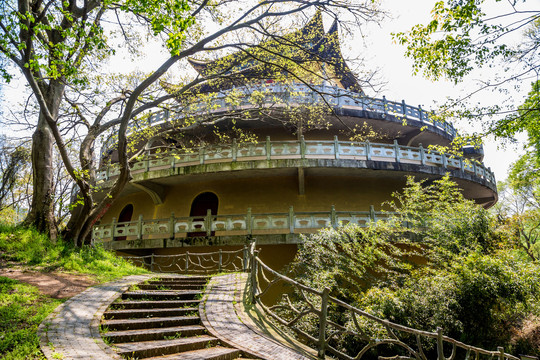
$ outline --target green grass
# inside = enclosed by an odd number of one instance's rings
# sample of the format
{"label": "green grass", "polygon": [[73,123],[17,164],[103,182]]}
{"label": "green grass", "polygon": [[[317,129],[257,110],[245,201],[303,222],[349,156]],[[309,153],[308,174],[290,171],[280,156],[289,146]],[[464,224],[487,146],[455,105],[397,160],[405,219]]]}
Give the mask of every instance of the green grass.
{"label": "green grass", "polygon": [[[77,248],[60,240],[53,242],[46,236],[32,229],[21,228],[0,224],[0,257],[23,266],[32,270],[38,270],[46,272],[55,270],[77,274],[85,274],[99,282],[105,282],[128,275],[147,273],[149,272],[134,265],[99,246],[93,247],[87,246]],[[37,288],[5,277],[0,277],[0,358],[6,360],[35,359],[45,359],[39,348],[39,341],[37,335],[37,328],[44,318],[63,302],[40,294]],[[55,354],[57,358],[62,358],[61,354]]]}
{"label": "green grass", "polygon": [[64,301],[50,298],[40,294],[37,288],[5,277],[0,277],[0,358],[7,360],[34,359],[45,359],[39,348],[39,340],[37,334],[37,329],[39,325],[47,315]]}
{"label": "green grass", "polygon": [[128,275],[147,273],[149,272],[143,269],[135,266],[129,262],[104,249],[99,245],[93,247],[85,246],[78,248],[59,240],[54,243],[46,236],[32,229],[19,228],[0,224],[0,255],[7,260],[19,262],[24,265],[47,271],[58,270],[90,275],[100,282],[104,282]]}

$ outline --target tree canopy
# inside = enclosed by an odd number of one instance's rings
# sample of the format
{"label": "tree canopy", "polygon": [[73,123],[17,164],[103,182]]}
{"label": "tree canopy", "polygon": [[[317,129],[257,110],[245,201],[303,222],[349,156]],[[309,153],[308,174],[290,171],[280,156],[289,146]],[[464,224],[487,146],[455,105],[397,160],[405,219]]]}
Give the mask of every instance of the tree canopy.
{"label": "tree canopy", "polygon": [[[313,72],[279,48],[283,43],[294,45],[298,40],[284,37],[293,23],[304,22],[317,11],[356,25],[378,17],[378,6],[374,1],[324,0],[274,0],[241,2],[197,0],[160,1],[156,0],[47,0],[8,0],[0,3],[0,72],[7,82],[22,73],[40,113],[32,130],[33,197],[26,223],[52,235],[56,234],[52,164],[53,154],[58,151],[66,172],[77,185],[79,200],[64,233],[65,237],[78,242],[87,237],[93,224],[119,194],[130,178],[127,128],[133,120],[149,109],[168,106],[167,102],[186,94],[196,87],[213,80],[233,77],[239,74],[241,69],[228,68],[211,74],[194,74],[186,69],[187,59],[204,53],[206,58],[237,51],[263,60],[276,69],[276,73]],[[137,41],[145,38],[162,43],[169,56],[159,65],[145,74],[106,78],[103,71],[109,58],[115,56],[118,43],[135,51],[140,45]],[[103,199],[98,201],[94,196],[96,162],[100,136],[114,130],[117,141],[120,174]],[[181,83],[167,94],[160,86],[159,81],[171,75],[173,68]],[[278,45],[256,47],[256,52],[247,51],[260,43]],[[288,66],[294,62],[300,66]]]}

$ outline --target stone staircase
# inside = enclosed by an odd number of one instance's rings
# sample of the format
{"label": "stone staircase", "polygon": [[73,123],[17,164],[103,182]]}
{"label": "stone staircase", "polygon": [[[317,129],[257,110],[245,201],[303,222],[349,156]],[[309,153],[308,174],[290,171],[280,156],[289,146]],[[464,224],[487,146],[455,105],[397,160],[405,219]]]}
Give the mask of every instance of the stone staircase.
{"label": "stone staircase", "polygon": [[221,344],[217,338],[210,336],[202,325],[199,313],[199,305],[207,282],[209,278],[204,276],[186,276],[184,277],[164,277],[150,280],[123,293],[120,299],[112,304],[104,314],[101,323],[102,336],[105,342],[111,345],[119,355],[127,359],[149,359],[188,360],[194,359],[223,360],[239,359],[243,356],[241,351]]}

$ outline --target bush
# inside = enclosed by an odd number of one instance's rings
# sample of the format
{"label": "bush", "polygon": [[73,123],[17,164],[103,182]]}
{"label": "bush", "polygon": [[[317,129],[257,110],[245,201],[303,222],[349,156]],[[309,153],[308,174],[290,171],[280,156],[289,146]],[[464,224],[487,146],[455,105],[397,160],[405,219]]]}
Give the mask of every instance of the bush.
{"label": "bush", "polygon": [[[534,344],[540,342],[540,335],[534,335],[535,331],[540,334],[540,277],[540,265],[508,243],[501,243],[489,214],[486,210],[463,197],[456,184],[446,177],[428,184],[409,179],[403,193],[394,194],[394,201],[385,204],[395,212],[388,221],[380,221],[365,228],[351,225],[336,229],[327,229],[305,238],[292,267],[293,276],[309,286],[317,288],[329,287],[332,295],[385,319],[420,330],[435,331],[439,327],[443,328],[444,334],[472,345],[492,349],[501,346],[510,351],[540,355],[540,350]],[[388,335],[385,328],[370,322],[360,323],[365,333],[377,338]],[[355,356],[360,347],[357,339],[350,337],[336,344]],[[333,321],[352,329],[354,324],[339,309],[330,310]],[[435,357],[434,343],[426,343],[427,351]],[[394,356],[380,353],[371,355]]]}

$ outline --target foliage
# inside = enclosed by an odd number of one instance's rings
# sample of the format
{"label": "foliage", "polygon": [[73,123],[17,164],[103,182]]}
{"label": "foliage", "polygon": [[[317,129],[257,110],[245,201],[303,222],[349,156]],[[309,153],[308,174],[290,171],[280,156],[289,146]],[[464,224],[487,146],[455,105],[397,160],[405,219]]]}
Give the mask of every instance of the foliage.
{"label": "foliage", "polygon": [[[441,108],[440,112],[458,119],[469,119],[482,126],[482,135],[491,135],[506,140],[512,140],[517,133],[524,131],[529,132],[529,145],[540,149],[538,122],[538,84],[534,83],[528,98],[524,105],[516,104],[513,100],[519,97],[511,95],[538,75],[540,39],[540,11],[525,0],[506,1],[494,0],[446,0],[436,2],[431,14],[432,19],[429,23],[415,25],[410,31],[394,34],[395,41],[406,47],[405,55],[413,60],[413,70],[414,74],[422,72],[425,77],[435,80],[446,78],[456,83],[463,81],[477,69],[491,70],[480,75],[481,80],[464,95],[456,99],[449,99]],[[491,104],[485,96],[482,100],[482,104],[474,102],[476,94],[482,94],[485,89],[503,94],[504,99]],[[515,41],[516,36],[521,39]]]}
{"label": "foliage", "polygon": [[26,359],[45,359],[39,348],[39,339],[37,335],[37,329],[39,325],[49,313],[53,311],[62,301],[49,298],[40,294],[38,290],[33,286],[21,283],[15,280],[0,276],[0,357],[7,360]]}
{"label": "foliage", "polygon": [[[328,229],[306,238],[299,250],[292,269],[295,277],[305,284],[315,288],[329,287],[330,294],[382,318],[417,329],[435,331],[437,327],[443,328],[444,334],[472,345],[493,349],[503,345],[507,351],[538,354],[535,338],[522,335],[525,324],[533,329],[540,329],[540,324],[535,319],[540,313],[540,279],[535,275],[540,269],[538,262],[532,262],[520,249],[516,250],[496,228],[497,224],[486,210],[463,197],[454,183],[446,177],[429,183],[409,179],[403,192],[394,194],[394,200],[386,204],[395,212],[388,214],[390,219],[378,221],[365,229],[350,225],[336,229]],[[389,336],[383,327],[358,320],[364,332],[375,338],[383,338]],[[355,329],[355,322],[337,310],[329,309],[331,320],[351,329]],[[337,345],[355,355],[359,350],[358,339],[352,336]],[[429,352],[436,351],[433,343],[425,343],[425,349]]]}
{"label": "foliage", "polygon": [[67,271],[93,275],[99,281],[107,281],[127,275],[145,273],[145,270],[135,266],[112,253],[105,250],[100,246],[84,246],[77,248],[72,244],[61,241],[53,242],[47,236],[32,229],[19,228],[0,224],[0,251],[3,257],[10,260],[20,262],[27,265],[41,267],[48,271],[57,269]]}

